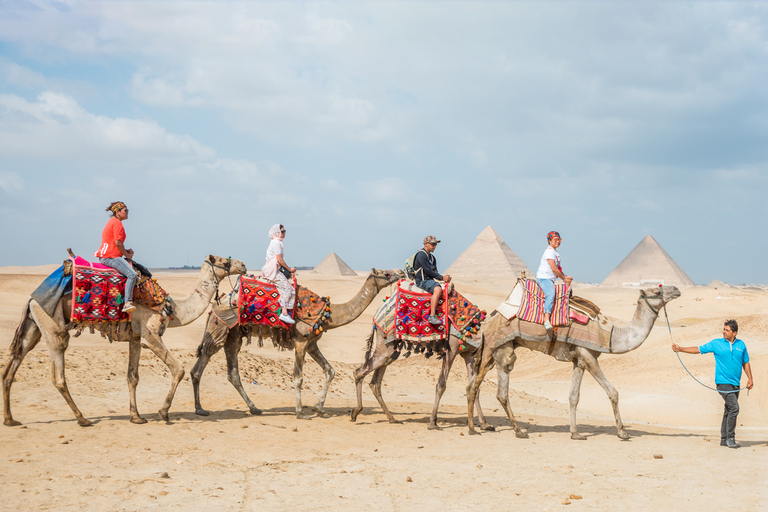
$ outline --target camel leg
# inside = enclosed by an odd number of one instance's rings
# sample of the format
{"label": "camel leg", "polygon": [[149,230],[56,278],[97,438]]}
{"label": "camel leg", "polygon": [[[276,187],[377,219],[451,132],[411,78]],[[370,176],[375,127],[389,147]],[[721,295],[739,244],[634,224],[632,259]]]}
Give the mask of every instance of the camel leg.
{"label": "camel leg", "polygon": [[[495,431],[495,427],[494,427],[488,423],[483,413],[480,403],[480,396],[478,393],[475,398],[475,411],[478,416],[481,430],[490,431]],[[467,370],[468,383],[471,382],[474,375],[474,355],[468,352],[460,354],[464,359]]]}
{"label": "camel leg", "polygon": [[172,375],[172,380],[171,387],[162,407],[158,412],[162,420],[166,422],[169,421],[168,413],[177,388],[183,377],[185,372],[183,367],[173,356],[164,345],[159,334],[163,319],[160,315],[156,315],[156,321],[154,316],[147,323],[147,327],[143,334],[143,338],[147,343],[148,348],[162,361],[166,364]]}
{"label": "camel leg", "polygon": [[576,414],[577,408],[580,398],[580,389],[582,382],[584,371],[584,363],[580,360],[575,360],[573,363],[573,370],[571,390],[569,396],[570,424],[571,439],[578,440],[586,440],[586,437],[578,432],[576,420]]}
{"label": "camel leg", "polygon": [[589,372],[601,386],[607,394],[612,406],[615,418],[617,429],[617,435],[620,439],[625,440],[629,439],[630,435],[624,430],[624,426],[620,416],[619,407],[619,398],[618,391],[612,385],[605,376],[600,367],[596,357],[588,353],[583,356],[587,364],[586,368]]}
{"label": "camel leg", "polygon": [[352,410],[350,418],[352,422],[356,421],[358,415],[363,410],[362,393],[362,388],[365,377],[370,373],[377,370],[382,366],[387,364],[395,350],[393,344],[387,345],[380,335],[376,328],[372,334],[374,344],[370,355],[363,365],[354,370],[354,378],[357,396],[357,406]]}
{"label": "camel leg", "polygon": [[131,417],[130,421],[135,424],[142,424],[147,423],[147,420],[140,416],[137,409],[136,391],[139,381],[139,364],[141,352],[141,347],[140,338],[133,338],[129,343],[129,356],[127,377],[127,381],[129,389],[129,399],[130,403],[129,408]]}
{"label": "camel leg", "polygon": [[308,347],[308,353],[322,368],[326,378],[325,382],[317,403],[313,408],[321,415],[325,416],[324,405],[331,383],[335,375],[335,370],[326,359],[320,351],[316,341]]}
{"label": "camel leg", "polygon": [[509,402],[509,377],[516,360],[516,355],[514,351],[514,346],[508,344],[499,348],[494,355],[498,367],[497,371],[498,375],[497,398],[504,409],[515,431],[516,437],[521,438],[528,438],[528,434],[520,428],[511,409]]}
{"label": "camel leg", "polygon": [[468,415],[468,430],[470,435],[475,435],[479,433],[474,428],[474,423],[473,410],[478,397],[479,389],[488,371],[496,364],[493,355],[493,349],[487,345],[484,338],[481,346],[480,353],[475,356],[480,358],[478,372],[472,375],[467,387]]}
{"label": "camel leg", "polygon": [[383,399],[381,392],[382,381],[388,364],[384,364],[374,371],[369,385],[373,393],[390,423],[398,424],[403,423],[396,419],[390,411]]}
{"label": "camel leg", "polygon": [[242,339],[236,329],[231,329],[224,346],[227,363],[228,377],[229,381],[237,390],[248,407],[251,415],[261,415],[262,411],[254,405],[246,393],[242,385],[239,370],[239,365],[238,356],[242,346]]}
{"label": "camel leg", "polygon": [[[226,339],[223,343],[215,343],[216,339],[213,343],[205,343],[206,338],[212,336],[209,331],[210,317],[209,318],[204,337],[204,341],[198,350],[200,355],[194,365],[190,372],[192,382],[195,405],[195,414],[207,417],[210,413],[202,408],[199,396],[199,386],[202,375],[211,357],[220,350],[221,346],[229,343],[229,339],[235,329],[227,330]],[[229,355],[227,354],[228,371],[230,367]]]}
{"label": "camel leg", "polygon": [[451,345],[449,350],[445,355],[438,380],[436,386],[436,390],[435,399],[428,429],[431,430],[440,430],[440,428],[437,424],[437,415],[440,401],[447,387],[447,379],[458,351]]}
{"label": "camel leg", "polygon": [[16,373],[27,354],[38,344],[41,339],[41,334],[39,329],[35,323],[27,317],[21,321],[24,323],[20,341],[21,345],[18,355],[14,355],[11,349],[11,356],[3,371],[2,377],[3,383],[4,413],[4,425],[9,426],[19,426],[21,423],[13,419],[10,404],[10,397],[11,387],[14,381]]}
{"label": "camel leg", "polygon": [[92,423],[84,417],[76,405],[69,392],[65,376],[65,353],[68,347],[69,335],[62,327],[64,323],[61,301],[58,305],[54,314],[55,319],[47,315],[40,305],[32,300],[29,304],[29,311],[32,318],[40,330],[41,335],[48,347],[52,365],[52,381],[72,410],[80,426],[90,426]]}
{"label": "camel leg", "polygon": [[306,353],[308,349],[308,341],[295,341],[295,359],[293,377],[296,404],[295,405],[296,415],[297,419],[310,419],[311,415],[304,413],[301,398],[301,391],[303,383],[303,370]]}

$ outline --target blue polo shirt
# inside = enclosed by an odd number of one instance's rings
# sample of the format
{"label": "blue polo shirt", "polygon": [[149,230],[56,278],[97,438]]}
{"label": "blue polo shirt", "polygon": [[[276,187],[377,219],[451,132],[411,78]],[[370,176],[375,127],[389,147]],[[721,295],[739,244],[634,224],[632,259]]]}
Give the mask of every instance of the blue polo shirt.
{"label": "blue polo shirt", "polygon": [[716,384],[729,384],[739,387],[740,383],[743,365],[749,362],[749,358],[746,346],[743,341],[737,338],[731,345],[726,338],[718,338],[698,347],[701,354],[713,353],[716,361],[716,367],[715,380]]}

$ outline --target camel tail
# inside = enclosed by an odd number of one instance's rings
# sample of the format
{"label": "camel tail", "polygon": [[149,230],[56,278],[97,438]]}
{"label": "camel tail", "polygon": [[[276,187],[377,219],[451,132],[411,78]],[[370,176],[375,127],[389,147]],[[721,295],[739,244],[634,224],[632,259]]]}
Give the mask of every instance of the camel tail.
{"label": "camel tail", "polygon": [[366,363],[370,359],[372,350],[376,327],[374,326],[371,333],[366,342],[366,350],[364,360]]}
{"label": "camel tail", "polygon": [[27,301],[23,310],[20,322],[15,332],[14,337],[10,346],[10,351],[13,358],[20,357],[23,349],[23,341],[24,329],[26,322],[29,319],[30,303],[31,302]]}

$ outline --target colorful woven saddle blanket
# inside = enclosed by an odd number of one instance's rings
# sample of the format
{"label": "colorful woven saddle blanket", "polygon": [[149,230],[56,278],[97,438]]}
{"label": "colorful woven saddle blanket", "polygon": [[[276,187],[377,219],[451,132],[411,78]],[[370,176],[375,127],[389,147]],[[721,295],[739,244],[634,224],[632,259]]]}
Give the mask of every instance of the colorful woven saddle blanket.
{"label": "colorful woven saddle blanket", "polygon": [[387,298],[374,315],[374,324],[387,338],[393,333],[397,340],[421,343],[445,339],[449,336],[445,333],[453,334],[465,341],[478,332],[480,323],[485,317],[485,312],[465,298],[451,286],[441,297],[436,310],[438,318],[442,321],[440,325],[432,325],[427,320],[430,313],[431,294],[417,287],[412,280],[401,280],[394,295]]}
{"label": "colorful woven saddle blanket", "polygon": [[[495,334],[492,341],[494,348],[502,345],[515,338],[519,338],[529,342],[537,342],[546,343],[546,350],[550,352],[555,349],[553,356],[560,358],[556,347],[552,345],[552,339],[542,324],[527,322],[518,317],[507,319],[500,314],[496,314],[484,326],[487,340],[489,331]],[[600,352],[607,353],[611,352],[611,340],[613,323],[601,314],[594,320],[590,320],[584,325],[577,322],[571,322],[570,325],[556,328],[554,340],[569,344],[580,346]]]}
{"label": "colorful woven saddle blanket", "polygon": [[[524,321],[539,324],[544,324],[544,317],[545,295],[535,280],[519,279],[508,298],[496,308],[507,320],[517,317]],[[570,287],[564,284],[556,284],[555,289],[555,298],[550,320],[553,326],[564,326],[570,324],[570,309],[569,305]]]}
{"label": "colorful woven saddle blanket", "polygon": [[[290,329],[289,325],[281,321],[279,317],[281,311],[279,290],[272,282],[262,277],[241,277],[237,301],[238,315],[238,322],[242,325],[261,325],[286,329]],[[310,325],[315,333],[319,334],[330,319],[330,299],[316,294],[305,287],[297,285],[294,278],[293,285],[296,291],[296,301],[295,308],[289,312],[292,318]]]}
{"label": "colorful woven saddle blanket", "polygon": [[[73,259],[73,295],[71,320],[75,322],[122,322],[130,319],[130,314],[122,312],[126,277],[110,267],[94,262],[90,262],[78,256]],[[134,288],[133,295],[133,301],[156,311],[166,311],[169,315],[173,312],[169,295],[155,280],[145,276],[140,276]]]}

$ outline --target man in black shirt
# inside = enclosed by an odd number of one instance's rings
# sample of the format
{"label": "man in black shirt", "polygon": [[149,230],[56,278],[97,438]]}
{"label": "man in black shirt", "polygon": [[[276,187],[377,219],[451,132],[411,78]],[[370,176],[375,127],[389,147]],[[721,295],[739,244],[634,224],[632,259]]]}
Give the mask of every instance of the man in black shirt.
{"label": "man in black shirt", "polygon": [[449,283],[452,277],[448,275],[442,275],[437,271],[436,260],[435,256],[432,254],[440,240],[431,235],[424,238],[424,250],[419,250],[414,259],[415,282],[417,286],[432,294],[431,303],[431,313],[427,321],[433,325],[439,325],[441,322],[436,314],[436,308],[442,293],[442,287],[437,283],[437,279]]}

